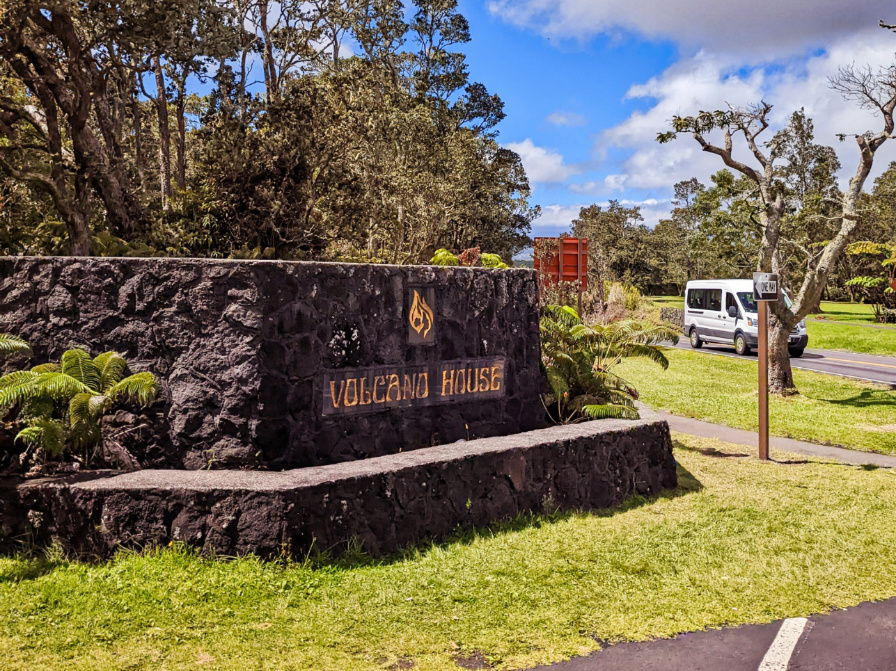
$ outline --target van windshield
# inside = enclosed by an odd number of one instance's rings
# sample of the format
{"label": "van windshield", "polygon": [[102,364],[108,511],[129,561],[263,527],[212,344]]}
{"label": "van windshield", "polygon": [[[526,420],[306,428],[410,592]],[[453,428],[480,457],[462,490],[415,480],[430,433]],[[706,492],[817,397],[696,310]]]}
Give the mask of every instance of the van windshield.
{"label": "van windshield", "polygon": [[[737,295],[746,312],[749,313],[758,313],[758,309],[757,304],[754,298],[753,292],[738,292]],[[785,305],[789,310],[792,306],[792,303],[787,294],[783,292],[783,297]]]}
{"label": "van windshield", "polygon": [[758,313],[758,309],[757,304],[754,298],[753,292],[738,292],[737,295],[746,313]]}

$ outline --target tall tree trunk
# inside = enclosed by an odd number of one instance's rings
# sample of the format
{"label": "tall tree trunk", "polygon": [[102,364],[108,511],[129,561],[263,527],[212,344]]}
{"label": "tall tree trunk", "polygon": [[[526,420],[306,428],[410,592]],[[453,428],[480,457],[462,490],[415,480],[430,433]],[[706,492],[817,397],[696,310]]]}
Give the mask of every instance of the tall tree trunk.
{"label": "tall tree trunk", "polygon": [[171,184],[171,164],[170,141],[170,131],[168,109],[168,103],[163,72],[160,59],[157,55],[154,60],[154,69],[157,91],[156,104],[158,120],[159,140],[159,150],[161,193],[162,204],[163,210],[168,210],[172,193]]}
{"label": "tall tree trunk", "polygon": [[268,24],[268,0],[260,0],[259,5],[260,28],[264,42],[262,54],[263,58],[263,69],[265,77],[267,100],[269,104],[279,99],[279,84],[277,80],[277,73],[276,66],[273,55],[273,48],[270,30]]}
{"label": "tall tree trunk", "polygon": [[140,190],[145,195],[147,190],[145,170],[145,166],[142,130],[142,114],[138,94],[138,89],[136,81],[137,74],[135,70],[133,78],[130,103],[135,145],[135,166],[139,181]]}
{"label": "tall tree trunk", "polygon": [[186,138],[185,109],[185,78],[178,83],[177,99],[175,106],[177,130],[176,147],[176,180],[178,189],[182,192],[186,190],[186,154],[185,150]]}
{"label": "tall tree trunk", "polygon": [[769,329],[768,336],[769,358],[769,391],[773,394],[787,396],[797,394],[794,382],[789,351],[789,339],[793,325],[780,318],[773,312],[769,310]]}

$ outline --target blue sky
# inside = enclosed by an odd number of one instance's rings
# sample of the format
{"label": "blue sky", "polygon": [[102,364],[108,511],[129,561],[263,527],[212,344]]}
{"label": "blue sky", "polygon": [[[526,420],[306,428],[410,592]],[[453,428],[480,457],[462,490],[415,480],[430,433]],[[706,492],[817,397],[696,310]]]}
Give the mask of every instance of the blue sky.
{"label": "blue sky", "polygon": [[[533,186],[533,202],[544,209],[533,229],[534,235],[557,235],[565,230],[581,206],[615,199],[640,206],[649,226],[669,212],[673,183],[694,176],[706,181],[721,165],[718,159],[699,152],[689,137],[661,146],[653,140],[674,115],[767,100],[776,106],[772,120],[780,126],[791,112],[803,106],[816,121],[817,139],[836,148],[844,165],[842,179],[847,180],[855,165],[855,144],[836,142],[836,132],[856,133],[877,129],[881,121],[839,98],[826,82],[839,66],[852,62],[879,65],[892,62],[896,36],[877,27],[879,17],[896,23],[896,9],[882,0],[846,3],[841,0],[755,0],[750,4],[696,0],[638,0],[460,0],[460,10],[471,23],[472,42],[465,46],[472,80],[480,81],[504,100],[507,118],[499,127],[501,143],[521,153]],[[896,148],[888,147],[877,157],[878,172],[896,157]]]}

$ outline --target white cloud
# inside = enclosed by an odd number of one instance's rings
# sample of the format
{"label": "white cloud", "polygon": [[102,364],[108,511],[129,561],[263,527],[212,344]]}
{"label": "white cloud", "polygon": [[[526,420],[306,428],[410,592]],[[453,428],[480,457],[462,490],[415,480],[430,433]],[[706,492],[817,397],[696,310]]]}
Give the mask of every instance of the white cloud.
{"label": "white cloud", "polygon": [[[591,204],[560,205],[552,205],[544,206],[540,217],[533,222],[533,227],[536,235],[558,235],[563,232],[570,231],[574,219],[578,218],[581,209]],[[622,199],[618,200],[619,204],[625,207],[640,207],[644,220],[644,224],[652,228],[663,218],[668,218],[671,208],[671,201],[650,198],[642,200],[634,200]],[[609,206],[609,200],[595,203],[605,208]]]}
{"label": "white cloud", "polygon": [[545,120],[547,123],[558,126],[571,127],[583,126],[586,124],[586,120],[584,116],[579,114],[570,112],[556,111],[548,116]]}
{"label": "white cloud", "polygon": [[579,169],[565,163],[562,155],[558,152],[535,145],[531,139],[528,138],[521,142],[505,143],[506,147],[520,155],[523,164],[530,181],[534,183],[559,183],[578,173]]}
{"label": "white cloud", "polygon": [[546,227],[562,229],[555,233],[558,234],[569,229],[573,220],[578,217],[580,210],[587,205],[581,204],[575,205],[549,205],[542,207],[541,215],[537,219],[533,221],[533,227],[538,227],[542,228]]}
{"label": "white cloud", "polygon": [[876,26],[879,18],[896,21],[896,7],[888,0],[863,0],[859,3],[840,0],[755,0],[749,3],[736,3],[732,0],[712,2],[705,0],[554,0],[492,0],[489,4],[490,12],[506,21],[520,26],[531,27],[550,37],[586,39],[601,33],[613,36],[630,32],[652,39],[669,39],[688,47],[701,47],[720,52],[752,53],[751,61],[766,61],[777,56],[801,52],[804,48],[826,44],[834,38]]}
{"label": "white cloud", "polygon": [[[833,146],[844,163],[840,178],[845,181],[854,171],[858,161],[857,149],[852,142],[840,143],[835,136],[839,133],[861,133],[867,130],[881,130],[881,121],[831,90],[828,80],[840,66],[851,63],[881,65],[892,62],[895,42],[891,34],[879,30],[859,38],[845,37],[833,43],[821,54],[773,68],[740,68],[733,57],[702,51],[673,65],[664,72],[645,83],[632,86],[626,97],[653,102],[652,107],[634,113],[621,123],[605,131],[597,142],[596,152],[606,153],[612,147],[628,151],[629,155],[604,182],[609,189],[668,189],[674,182],[696,176],[704,182],[713,173],[724,167],[718,157],[704,153],[690,136],[683,136],[669,144],[661,145],[655,141],[657,133],[669,129],[669,122],[676,115],[689,115],[698,111],[724,108],[727,103],[738,106],[765,100],[774,105],[771,117],[773,127],[766,131],[768,137],[786,122],[791,113],[802,108],[815,121],[816,142]],[[896,155],[896,141],[881,149],[876,161],[875,174],[879,174]],[[735,144],[736,157],[751,163],[746,146]]]}

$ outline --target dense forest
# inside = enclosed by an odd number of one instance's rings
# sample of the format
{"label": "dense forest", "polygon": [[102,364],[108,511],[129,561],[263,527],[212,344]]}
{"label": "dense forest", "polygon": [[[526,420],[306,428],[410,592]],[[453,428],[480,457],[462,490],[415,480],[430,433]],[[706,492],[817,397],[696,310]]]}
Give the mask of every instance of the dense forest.
{"label": "dense forest", "polygon": [[0,254],[68,254],[163,255],[425,262],[442,246],[458,251],[476,245],[509,259],[527,245],[530,224],[539,212],[528,204],[529,186],[519,156],[497,143],[495,127],[504,116],[501,99],[470,79],[461,46],[470,40],[469,26],[454,0],[416,0],[407,8],[395,0],[6,0],[0,24]]}

